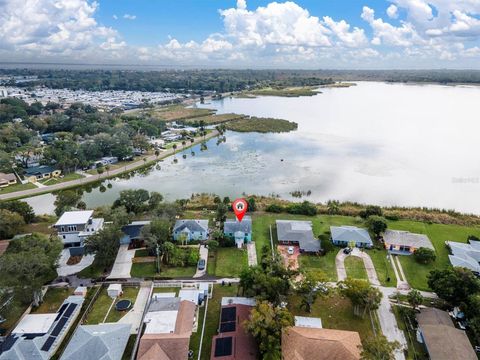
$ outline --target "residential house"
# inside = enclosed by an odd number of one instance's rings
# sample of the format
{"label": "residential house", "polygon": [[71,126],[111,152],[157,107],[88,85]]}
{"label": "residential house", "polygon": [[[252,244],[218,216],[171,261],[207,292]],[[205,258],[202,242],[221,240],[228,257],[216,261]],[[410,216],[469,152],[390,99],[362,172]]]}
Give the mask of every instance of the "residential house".
{"label": "residential house", "polygon": [[70,248],[71,255],[79,255],[83,254],[84,241],[86,237],[96,234],[99,230],[103,229],[104,222],[104,218],[93,218],[93,210],[86,210],[84,211],[70,211],[64,212],[54,226],[63,243],[65,248]]}
{"label": "residential house", "polygon": [[258,356],[258,349],[255,340],[251,334],[247,332],[244,325],[245,321],[249,319],[250,313],[255,304],[255,299],[237,298],[229,298],[225,302],[223,297],[221,306],[220,321],[217,335],[212,338],[211,353],[211,360],[217,359],[222,360],[255,360]]}
{"label": "residential house", "polygon": [[80,325],[75,332],[62,355],[60,360],[91,360],[98,359],[121,360],[130,336],[131,324],[113,323],[103,323],[96,325]]}
{"label": "residential house", "polygon": [[117,157],[102,157],[101,159],[94,162],[91,166],[92,169],[98,168],[98,167],[116,164],[119,161]]}
{"label": "residential house", "polygon": [[358,332],[350,331],[327,329],[322,328],[321,319],[317,318],[301,317],[295,316],[295,326],[284,329],[282,333],[282,360],[308,360],[312,359],[321,360],[358,360],[362,357],[360,355],[361,341]]}
{"label": "residential house", "polygon": [[465,331],[455,328],[454,324],[447,312],[434,308],[424,308],[416,316],[418,325],[417,334],[417,339],[424,344],[431,360],[477,360],[476,354],[465,332]]}
{"label": "residential house", "polygon": [[0,188],[9,187],[7,186],[13,185],[17,183],[17,179],[14,173],[1,173],[0,171]]}
{"label": "residential house", "polygon": [[175,241],[183,240],[187,241],[194,240],[198,240],[202,241],[208,239],[209,232],[208,227],[208,220],[185,219],[183,220],[177,220],[174,226],[173,231],[173,237]]}
{"label": "residential house", "polygon": [[22,167],[27,168],[40,166],[40,163],[43,158],[43,154],[32,151],[31,151],[27,153],[20,153],[15,155],[15,160],[16,162],[21,164]]}
{"label": "residential house", "polygon": [[225,237],[230,238],[228,239],[234,240],[238,248],[241,248],[244,243],[248,243],[252,241],[252,222],[251,217],[245,216],[240,222],[235,219],[227,219],[224,223],[224,233]]}
{"label": "residential house", "polygon": [[197,307],[193,302],[182,300],[174,295],[176,294],[161,294],[166,297],[157,296],[151,300],[147,311],[144,317],[145,328],[141,338],[137,354],[137,360],[154,360],[158,359],[179,360],[184,360],[188,358],[189,344],[191,335],[196,321],[196,311]]}
{"label": "residential house", "polygon": [[129,224],[122,227],[123,234],[120,240],[121,245],[129,244],[133,245],[131,247],[135,248],[142,247],[143,244],[142,231],[145,225],[149,225],[151,221],[134,221]]}
{"label": "residential house", "polygon": [[359,248],[372,248],[373,244],[371,237],[366,229],[360,228],[353,226],[330,226],[331,237],[332,243],[338,246],[346,247],[351,244]]}
{"label": "residential house", "polygon": [[67,298],[62,304],[56,313],[40,314],[29,314],[23,317],[9,336],[0,345],[0,360],[21,360],[30,359],[47,360],[51,358],[57,350],[80,313],[82,305],[85,297],[72,295]]}
{"label": "residential house", "polygon": [[56,169],[52,166],[44,165],[39,165],[41,166],[32,167],[25,169],[25,173],[24,178],[29,182],[34,183],[40,180],[59,177],[61,174],[61,170]]}
{"label": "residential house", "polygon": [[480,274],[480,241],[470,240],[468,244],[456,242],[448,241],[445,242],[449,248],[451,253],[449,256],[450,263],[455,267],[460,267],[467,268],[477,274]]}
{"label": "residential house", "polygon": [[321,249],[320,241],[313,236],[312,225],[311,221],[276,220],[277,237],[280,245],[292,245],[299,246],[300,252],[318,253]]}
{"label": "residential house", "polygon": [[414,253],[418,249],[423,247],[428,249],[435,250],[431,242],[427,236],[423,234],[419,234],[411,233],[407,231],[391,230],[387,229],[384,233],[383,238],[385,247],[389,252],[400,255],[409,255]]}

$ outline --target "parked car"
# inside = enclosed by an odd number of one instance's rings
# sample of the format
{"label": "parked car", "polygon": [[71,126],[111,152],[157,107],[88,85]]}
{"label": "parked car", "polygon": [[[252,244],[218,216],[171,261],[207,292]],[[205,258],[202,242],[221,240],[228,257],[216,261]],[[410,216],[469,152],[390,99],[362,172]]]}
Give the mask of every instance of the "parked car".
{"label": "parked car", "polygon": [[353,251],[352,250],[350,247],[346,247],[345,249],[344,247],[343,253],[348,255],[349,254]]}
{"label": "parked car", "polygon": [[198,263],[198,267],[197,265],[198,270],[204,270],[205,268],[205,259],[200,259]]}
{"label": "parked car", "polygon": [[289,255],[293,255],[294,253],[294,248],[293,246],[289,246],[287,251]]}

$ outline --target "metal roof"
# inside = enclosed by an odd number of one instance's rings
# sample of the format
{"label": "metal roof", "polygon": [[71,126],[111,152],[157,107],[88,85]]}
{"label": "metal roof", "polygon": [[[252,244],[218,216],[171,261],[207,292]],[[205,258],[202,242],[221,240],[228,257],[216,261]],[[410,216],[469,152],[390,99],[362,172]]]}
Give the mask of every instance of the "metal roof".
{"label": "metal roof", "polygon": [[70,211],[64,212],[55,225],[56,226],[72,225],[81,224],[86,224],[93,215],[93,210],[87,210],[83,211]]}

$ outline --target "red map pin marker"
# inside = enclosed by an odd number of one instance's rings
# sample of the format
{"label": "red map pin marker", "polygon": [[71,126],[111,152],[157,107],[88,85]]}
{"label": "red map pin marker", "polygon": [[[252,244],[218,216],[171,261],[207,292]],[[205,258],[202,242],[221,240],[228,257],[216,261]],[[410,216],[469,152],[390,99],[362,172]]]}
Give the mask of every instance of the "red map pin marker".
{"label": "red map pin marker", "polygon": [[243,199],[237,199],[233,202],[232,207],[238,221],[241,222],[248,208],[248,203]]}

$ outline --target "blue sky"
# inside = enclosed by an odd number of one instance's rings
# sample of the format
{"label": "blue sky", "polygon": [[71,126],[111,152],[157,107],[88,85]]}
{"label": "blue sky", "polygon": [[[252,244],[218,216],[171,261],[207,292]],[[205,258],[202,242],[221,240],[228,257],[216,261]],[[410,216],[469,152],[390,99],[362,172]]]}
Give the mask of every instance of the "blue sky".
{"label": "blue sky", "polygon": [[82,63],[108,63],[206,67],[333,68],[480,68],[480,0],[297,0],[277,2],[266,0],[64,0],[57,2],[49,0],[2,0],[0,6],[0,61],[28,61]]}

